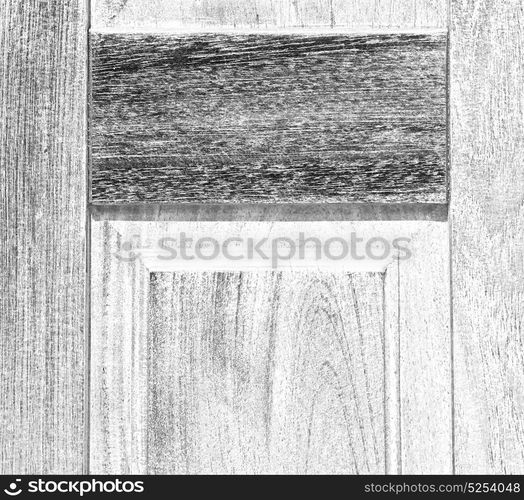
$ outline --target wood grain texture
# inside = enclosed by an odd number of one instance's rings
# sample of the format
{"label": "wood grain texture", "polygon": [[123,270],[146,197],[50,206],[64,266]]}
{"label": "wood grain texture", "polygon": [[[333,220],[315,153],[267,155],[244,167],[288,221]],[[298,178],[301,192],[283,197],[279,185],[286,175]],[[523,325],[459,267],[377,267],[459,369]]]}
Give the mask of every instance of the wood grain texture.
{"label": "wood grain texture", "polygon": [[446,26],[446,0],[218,0],[199,2],[191,0],[92,0],[93,24],[94,29],[125,30],[129,31],[146,30],[158,31],[160,29],[176,31],[187,29],[215,29],[219,28],[261,30],[292,27],[365,29],[370,28],[442,28]]}
{"label": "wood grain texture", "polygon": [[[443,473],[451,470],[451,365],[449,319],[449,275],[447,222],[143,222],[93,221],[91,464],[92,473],[247,472],[314,472]],[[412,261],[360,264],[361,271],[342,261],[329,267],[315,260],[302,267],[274,269],[239,263],[229,270],[210,261],[191,267],[189,260],[181,264],[167,261],[161,266],[149,256],[154,239],[182,232],[193,238],[203,235],[217,238],[253,234],[269,237],[303,231],[309,236],[328,238],[355,233],[364,239],[404,237],[411,239]],[[132,249],[141,256],[126,263],[114,257],[130,258],[126,241],[143,242]]]}
{"label": "wood grain texture", "polygon": [[94,34],[92,85],[92,201],[101,203],[118,202],[289,202],[293,203],[366,201],[446,203],[446,129],[445,68],[446,38],[444,34],[314,35],[201,34],[197,35]]}
{"label": "wood grain texture", "polygon": [[148,473],[382,473],[384,469],[383,397],[382,282],[380,274],[355,274],[290,271],[278,272],[269,271],[258,273],[161,273],[151,275],[149,345]]}
{"label": "wood grain texture", "polygon": [[452,228],[453,321],[455,344],[455,460],[457,473],[498,474],[522,474],[524,469],[524,333],[522,324],[524,315],[524,151],[523,134],[524,112],[524,4],[517,0],[501,2],[456,0],[452,5],[451,54],[451,179],[452,199],[450,213]]}
{"label": "wood grain texture", "polygon": [[86,64],[87,48],[85,3],[74,0],[55,2],[1,0],[0,5],[0,217],[0,394],[0,473],[7,474],[83,473],[84,469],[85,429],[84,393],[86,353],[85,348],[85,221],[86,179],[85,154]]}

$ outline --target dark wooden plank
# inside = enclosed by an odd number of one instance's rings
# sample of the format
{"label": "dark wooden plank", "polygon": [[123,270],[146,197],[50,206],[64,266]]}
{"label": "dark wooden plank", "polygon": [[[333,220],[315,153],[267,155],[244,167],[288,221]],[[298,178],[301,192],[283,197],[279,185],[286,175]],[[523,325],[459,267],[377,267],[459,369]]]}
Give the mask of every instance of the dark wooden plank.
{"label": "dark wooden plank", "polygon": [[443,28],[446,24],[446,14],[447,0],[218,0],[206,1],[184,0],[92,0],[93,25],[96,29],[125,30],[135,32],[139,30],[170,30],[176,32],[186,29],[215,29],[219,27],[233,29],[267,30],[273,28],[304,27],[320,27],[333,28],[348,27],[354,29],[377,28]]}
{"label": "dark wooden plank", "polygon": [[77,0],[55,2],[4,0],[0,3],[0,369],[0,474],[85,473],[86,432],[85,391],[85,283],[86,127],[87,50],[85,2]]}
{"label": "dark wooden plank", "polygon": [[92,200],[100,203],[150,201],[203,202],[207,203],[278,202],[300,203],[365,201],[442,203],[446,201],[445,60],[446,38],[444,34],[320,35],[201,34],[197,35],[93,34],[92,113]]}
{"label": "dark wooden plank", "polygon": [[455,462],[457,474],[522,474],[524,470],[524,152],[523,134],[524,114],[524,3],[519,0],[509,0],[502,2],[456,0],[452,5],[450,96],[451,114],[451,199],[450,214],[452,233],[453,320],[455,347]]}

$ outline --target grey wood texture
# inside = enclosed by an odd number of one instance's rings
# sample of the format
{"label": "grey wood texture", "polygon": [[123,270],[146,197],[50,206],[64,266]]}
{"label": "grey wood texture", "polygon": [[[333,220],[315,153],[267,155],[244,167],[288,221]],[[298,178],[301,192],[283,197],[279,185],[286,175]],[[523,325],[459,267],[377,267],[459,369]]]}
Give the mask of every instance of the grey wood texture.
{"label": "grey wood texture", "polygon": [[518,0],[500,2],[455,0],[452,4],[450,96],[451,108],[451,198],[450,219],[452,228],[453,324],[455,344],[454,356],[455,378],[455,465],[457,473],[524,473],[524,336],[522,324],[524,315],[524,153],[523,134],[524,112],[524,4]]}
{"label": "grey wood texture", "polygon": [[192,34],[103,34],[92,35],[92,201],[99,203],[123,202],[300,203],[323,202],[446,202],[446,34],[374,34],[360,35],[330,34]]}
{"label": "grey wood texture", "polygon": [[448,204],[413,203],[396,204],[392,203],[312,204],[205,204],[166,204],[144,203],[126,204],[91,205],[91,215],[95,220],[148,221],[229,221],[242,221],[246,220],[259,221],[372,221],[390,220],[392,221],[407,220],[447,221],[448,215]]}
{"label": "grey wood texture", "polygon": [[[91,404],[91,473],[264,472],[451,473],[452,452],[448,234],[447,223],[431,222],[258,223],[254,222],[93,222]],[[317,267],[273,271],[261,269],[215,270],[154,269],[145,257],[125,263],[115,257],[132,237],[145,242],[180,231],[227,235],[240,234],[242,226],[259,234],[274,234],[298,224],[316,234],[358,234],[363,236],[410,237],[414,258],[377,267],[374,262],[364,263],[361,273],[339,264],[328,270]]]}
{"label": "grey wood texture", "polygon": [[86,438],[85,385],[86,381],[85,316],[86,162],[85,120],[87,77],[86,64],[87,48],[85,2],[70,0],[55,2],[0,0],[0,7],[0,243],[0,407],[0,474],[83,473],[85,464]]}
{"label": "grey wood texture", "polygon": [[157,31],[161,29],[176,31],[187,29],[214,29],[218,27],[233,29],[266,29],[297,27],[322,28],[336,28],[345,27],[353,29],[380,28],[442,28],[446,26],[446,0],[218,0],[199,2],[192,0],[92,0],[92,24],[95,29],[124,30],[130,31],[145,30]]}

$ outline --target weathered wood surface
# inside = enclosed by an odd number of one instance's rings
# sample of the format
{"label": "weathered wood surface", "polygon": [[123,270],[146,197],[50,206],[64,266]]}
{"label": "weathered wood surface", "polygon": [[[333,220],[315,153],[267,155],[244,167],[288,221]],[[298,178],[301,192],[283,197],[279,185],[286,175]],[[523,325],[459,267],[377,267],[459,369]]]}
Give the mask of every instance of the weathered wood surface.
{"label": "weathered wood surface", "polygon": [[122,202],[289,202],[293,203],[366,201],[446,203],[446,123],[445,72],[446,38],[445,34],[321,35],[259,35],[203,34],[197,35],[93,34],[92,104],[92,201],[99,203]]}
{"label": "weathered wood surface", "polygon": [[158,31],[159,29],[177,31],[192,29],[215,29],[219,28],[261,30],[295,27],[340,29],[341,28],[359,29],[400,28],[408,29],[425,28],[445,28],[447,0],[218,0],[199,2],[192,0],[92,0],[92,24],[94,29],[123,30],[131,31],[144,30]]}
{"label": "weathered wood surface", "polygon": [[[121,222],[95,221],[93,225],[91,440],[91,473],[247,472],[312,472],[443,473],[451,471],[451,372],[447,224],[435,222]],[[303,267],[271,269],[235,261],[229,269],[221,262],[166,261],[161,265],[151,257],[155,239],[184,232],[195,239],[205,235],[221,241],[228,237],[251,234],[272,238],[281,234],[305,231],[308,237],[348,237],[352,232],[365,240],[379,236],[386,238],[407,237],[414,256],[395,267],[393,260],[327,264],[312,259]],[[332,383],[336,372],[339,385]]]}
{"label": "weathered wood surface", "polygon": [[1,0],[0,5],[0,228],[0,405],[0,474],[83,473],[86,441],[85,382],[86,353],[85,344],[85,229],[86,173],[85,160],[86,58],[87,54],[85,2],[70,0],[55,2]]}
{"label": "weathered wood surface", "polygon": [[457,473],[524,473],[524,341],[524,146],[523,139],[524,103],[524,4],[518,0],[500,2],[456,0],[452,5],[450,77],[451,131],[451,204],[450,215],[452,230],[453,324],[455,344],[455,464]]}

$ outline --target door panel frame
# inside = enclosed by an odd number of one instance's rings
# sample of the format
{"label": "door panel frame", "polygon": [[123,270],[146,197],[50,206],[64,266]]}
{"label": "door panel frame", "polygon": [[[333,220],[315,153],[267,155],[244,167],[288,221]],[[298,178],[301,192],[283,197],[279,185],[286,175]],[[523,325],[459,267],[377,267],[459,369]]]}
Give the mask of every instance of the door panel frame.
{"label": "door panel frame", "polygon": [[[168,235],[187,234],[214,236],[220,241],[226,237],[250,234],[296,234],[302,230],[317,236],[357,234],[363,238],[380,237],[392,242],[397,237],[408,238],[412,257],[401,261],[391,256],[379,262],[368,257],[364,261],[320,264],[316,262],[286,263],[281,269],[299,269],[306,272],[323,268],[331,272],[377,272],[383,275],[384,297],[385,423],[385,472],[392,474],[452,473],[452,440],[451,353],[448,226],[446,222],[408,221],[354,222],[200,222],[94,221],[92,234],[91,409],[91,473],[146,473],[147,359],[147,314],[150,274],[154,272],[208,271],[266,269],[269,265],[256,262],[250,266],[245,263],[208,262],[189,267],[187,262],[163,261],[154,255],[159,251],[150,243]],[[131,255],[126,241],[141,241],[145,248],[136,248],[130,252],[141,252],[139,258],[121,262],[118,257]],[[113,378],[107,370],[116,370]]]}

